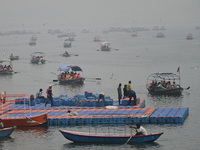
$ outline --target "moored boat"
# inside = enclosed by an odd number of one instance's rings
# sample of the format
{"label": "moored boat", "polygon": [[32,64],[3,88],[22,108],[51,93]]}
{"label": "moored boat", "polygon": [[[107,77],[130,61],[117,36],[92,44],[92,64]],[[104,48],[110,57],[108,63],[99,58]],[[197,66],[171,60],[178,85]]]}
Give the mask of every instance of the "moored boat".
{"label": "moored boat", "polygon": [[129,140],[128,144],[141,143],[148,142],[152,142],[158,139],[163,133],[164,132],[154,134],[142,135],[137,135],[133,136],[130,140],[128,139],[132,136],[131,135],[127,136],[120,135],[116,135],[101,133],[89,133],[79,132],[69,131],[59,130],[65,138],[69,140],[74,142],[87,143],[95,143],[112,144],[124,144]]}
{"label": "moored boat", "polygon": [[111,44],[108,42],[102,42],[101,45],[101,51],[110,51],[111,49]]}
{"label": "moored boat", "polygon": [[[82,70],[79,66],[67,65],[64,65],[60,66],[58,70],[62,72],[58,75],[58,79],[59,83],[64,84],[71,84],[75,83],[79,84],[83,84],[83,83],[85,79],[86,78],[81,77],[80,73],[77,72],[82,72]],[[68,72],[71,71],[71,73]]]}
{"label": "moored boat", "polygon": [[2,138],[10,136],[13,132],[15,130],[16,126],[12,126],[14,127],[11,127],[0,129],[0,138]]}

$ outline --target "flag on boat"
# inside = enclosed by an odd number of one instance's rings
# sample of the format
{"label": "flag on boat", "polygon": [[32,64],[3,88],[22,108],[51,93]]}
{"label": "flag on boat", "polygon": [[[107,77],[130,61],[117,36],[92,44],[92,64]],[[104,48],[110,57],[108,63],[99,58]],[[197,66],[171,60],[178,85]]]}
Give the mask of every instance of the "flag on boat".
{"label": "flag on boat", "polygon": [[180,67],[178,67],[177,72],[181,71],[180,70]]}

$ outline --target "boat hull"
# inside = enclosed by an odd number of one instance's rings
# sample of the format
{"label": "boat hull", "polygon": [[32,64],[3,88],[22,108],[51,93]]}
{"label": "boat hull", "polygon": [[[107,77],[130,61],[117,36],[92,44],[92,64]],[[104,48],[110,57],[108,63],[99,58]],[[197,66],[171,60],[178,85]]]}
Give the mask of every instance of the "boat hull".
{"label": "boat hull", "polygon": [[175,89],[166,89],[154,90],[148,89],[149,93],[155,95],[181,95],[183,90],[182,88],[177,88]]}
{"label": "boat hull", "polygon": [[6,70],[2,70],[1,72],[0,70],[0,75],[12,75],[13,73],[13,71]]}
{"label": "boat hull", "polygon": [[[130,136],[112,135],[107,135],[93,134],[89,134],[77,132],[73,132],[69,131],[59,130],[65,138],[74,142],[89,143],[96,143],[113,144],[125,144],[128,140],[130,137]],[[128,143],[129,144],[139,143],[148,142],[152,142],[158,139],[163,133],[162,131],[161,133],[145,135],[135,136],[132,137]]]}
{"label": "boat hull", "polygon": [[0,138],[3,138],[11,135],[15,129],[17,127],[13,126],[15,127],[11,127],[0,129]]}
{"label": "boat hull", "polygon": [[[36,126],[41,125],[47,122],[48,120],[48,113],[44,113],[36,116],[32,116],[28,117],[28,118],[24,116],[20,118],[3,118],[2,116],[2,121],[4,125],[4,127],[8,127],[15,126],[19,127],[28,126]],[[34,122],[32,122],[28,119],[30,119]]]}
{"label": "boat hull", "polygon": [[15,57],[10,57],[10,60],[19,60],[19,56],[13,56]]}
{"label": "boat hull", "polygon": [[84,82],[85,78],[72,79],[68,80],[70,79],[59,79],[61,78],[58,79],[60,84],[83,84]]}
{"label": "boat hull", "polygon": [[39,61],[41,60],[37,60],[35,61],[31,60],[32,65],[33,64],[37,64],[42,63],[40,64],[45,64],[46,60],[43,60]]}

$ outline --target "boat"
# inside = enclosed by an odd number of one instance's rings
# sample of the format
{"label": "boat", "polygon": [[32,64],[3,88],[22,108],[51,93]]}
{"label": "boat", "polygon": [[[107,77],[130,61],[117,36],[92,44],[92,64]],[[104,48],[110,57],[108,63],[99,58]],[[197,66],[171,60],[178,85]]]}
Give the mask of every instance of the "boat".
{"label": "boat", "polygon": [[31,60],[30,60],[32,64],[43,64],[47,61],[46,60],[44,57],[44,53],[42,52],[35,52],[31,54]]}
{"label": "boat", "polygon": [[156,36],[158,38],[164,38],[165,37],[164,33],[160,32],[158,32]]}
{"label": "boat", "polygon": [[95,36],[97,37],[94,37],[94,42],[101,42],[101,38],[99,36]]}
{"label": "boat", "polygon": [[69,131],[59,130],[65,138],[69,140],[74,142],[85,143],[94,143],[111,144],[124,144],[129,140],[128,144],[142,143],[147,142],[152,142],[158,139],[163,133],[164,132],[154,134],[142,135],[137,135],[133,136],[130,140],[128,139],[132,136],[131,135],[127,136],[120,135],[116,135],[101,133],[91,133],[79,132]]}
{"label": "boat", "polygon": [[130,35],[132,35],[132,37],[137,37],[137,32],[134,32]]}
{"label": "boat", "polygon": [[70,57],[72,55],[70,54],[66,51],[61,55],[64,57]]}
{"label": "boat", "polygon": [[12,75],[13,74],[13,70],[12,63],[10,59],[4,59],[0,60],[0,75]]}
{"label": "boat", "polygon": [[13,56],[12,52],[9,59],[12,60],[19,60],[19,56]]}
{"label": "boat", "polygon": [[[146,87],[150,94],[161,95],[180,95],[182,93],[183,89],[180,85],[180,75],[177,75],[173,73],[155,73],[148,76],[147,81]],[[175,82],[179,82],[178,84]],[[172,82],[174,83],[171,83]]]}
{"label": "boat", "polygon": [[35,46],[36,44],[36,42],[34,41],[30,41],[29,44],[31,46]]}
{"label": "boat", "polygon": [[16,128],[16,126],[12,126],[14,127],[11,127],[0,129],[0,138],[2,138],[10,136]]}
{"label": "boat", "polygon": [[71,42],[65,40],[64,44],[64,48],[70,48],[71,46]]}
{"label": "boat", "polygon": [[[59,67],[58,70],[58,71],[62,71],[61,72],[58,76],[58,80],[60,84],[83,84],[83,83],[85,79],[86,78],[81,77],[79,72],[82,72],[82,70],[79,66],[67,65],[63,65]],[[71,71],[71,73],[68,72]]]}
{"label": "boat", "polygon": [[111,44],[108,42],[102,42],[101,45],[101,51],[110,51],[111,49]]}
{"label": "boat", "polygon": [[[19,98],[19,97],[24,99],[24,103],[25,103],[25,99],[29,96],[25,94],[6,94],[5,90],[4,92],[0,93],[0,99],[2,99],[1,104],[1,110],[0,114],[1,116],[1,120],[4,125],[5,128],[14,126],[19,127],[27,127],[43,125],[43,124],[47,123],[49,114],[47,113],[49,112],[43,112],[36,115],[33,115],[33,113],[31,113],[31,108],[30,108],[26,110],[24,104],[24,111],[18,112],[14,112],[5,108],[8,104],[8,103],[10,104],[14,102],[21,101],[21,100],[14,99],[16,100],[11,100],[11,98],[16,97],[14,98]],[[29,103],[31,103],[31,101],[29,98]]]}
{"label": "boat", "polygon": [[17,118],[11,117],[2,117],[2,121],[4,125],[4,127],[8,127],[12,126],[23,127],[37,126],[47,123],[48,119],[48,112],[43,113],[38,115],[32,116],[28,116],[28,114],[24,114],[24,116],[16,117]]}
{"label": "boat", "polygon": [[192,34],[190,33],[186,35],[186,39],[188,40],[192,40],[193,38]]}

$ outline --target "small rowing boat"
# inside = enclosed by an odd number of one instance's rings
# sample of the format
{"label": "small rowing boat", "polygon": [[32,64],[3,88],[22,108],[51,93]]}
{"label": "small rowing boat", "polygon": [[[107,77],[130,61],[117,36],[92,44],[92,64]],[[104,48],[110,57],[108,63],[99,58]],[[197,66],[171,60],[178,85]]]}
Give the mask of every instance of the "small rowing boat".
{"label": "small rowing boat", "polygon": [[143,135],[139,135],[133,136],[130,140],[128,139],[130,138],[131,135],[129,136],[105,134],[103,133],[91,133],[77,132],[69,131],[59,130],[65,138],[74,142],[89,143],[95,143],[114,144],[124,144],[129,140],[129,143],[130,144],[139,143],[148,142],[152,142],[158,139],[163,133],[164,132],[153,134]]}
{"label": "small rowing boat", "polygon": [[0,138],[3,138],[11,135],[15,129],[17,127],[14,126],[12,127],[11,127],[0,129]]}

